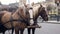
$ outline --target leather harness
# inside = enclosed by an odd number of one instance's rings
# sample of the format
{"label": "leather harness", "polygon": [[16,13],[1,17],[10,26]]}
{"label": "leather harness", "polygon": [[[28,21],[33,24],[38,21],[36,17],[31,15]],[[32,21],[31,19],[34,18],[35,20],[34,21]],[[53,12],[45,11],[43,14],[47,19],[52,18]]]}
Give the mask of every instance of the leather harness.
{"label": "leather harness", "polygon": [[23,19],[18,19],[18,20],[13,19],[12,15],[13,13],[11,15],[10,20],[6,22],[3,24],[1,25],[7,24],[5,23],[11,22],[11,24],[12,28],[14,28],[13,25],[12,21],[13,23],[13,21],[17,21],[27,23],[27,20],[24,19],[23,18],[19,13],[18,11],[18,15]]}

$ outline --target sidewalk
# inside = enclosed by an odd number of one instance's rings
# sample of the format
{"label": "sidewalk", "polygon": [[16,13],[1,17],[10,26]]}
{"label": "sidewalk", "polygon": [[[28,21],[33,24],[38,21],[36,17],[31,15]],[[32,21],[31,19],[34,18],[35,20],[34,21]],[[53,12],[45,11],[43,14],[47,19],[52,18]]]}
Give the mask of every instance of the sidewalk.
{"label": "sidewalk", "polygon": [[60,21],[39,21],[37,22],[44,23],[49,23],[56,24],[60,24]]}
{"label": "sidewalk", "polygon": [[60,22],[60,21],[46,21],[49,22]]}

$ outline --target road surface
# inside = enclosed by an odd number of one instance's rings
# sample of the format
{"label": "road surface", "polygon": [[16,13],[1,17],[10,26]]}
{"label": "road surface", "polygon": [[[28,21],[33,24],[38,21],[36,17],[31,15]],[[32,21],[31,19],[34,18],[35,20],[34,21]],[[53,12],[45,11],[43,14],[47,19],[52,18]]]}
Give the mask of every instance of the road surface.
{"label": "road surface", "polygon": [[[35,34],[60,34],[60,24],[56,24],[44,23],[37,23],[43,27],[41,28],[36,28]],[[5,34],[9,34],[10,31],[11,34],[11,29],[9,32],[7,31],[6,30]],[[27,34],[27,29],[25,29],[24,34]],[[1,33],[0,32],[0,34],[1,34]],[[15,33],[14,32],[14,34],[15,34]]]}

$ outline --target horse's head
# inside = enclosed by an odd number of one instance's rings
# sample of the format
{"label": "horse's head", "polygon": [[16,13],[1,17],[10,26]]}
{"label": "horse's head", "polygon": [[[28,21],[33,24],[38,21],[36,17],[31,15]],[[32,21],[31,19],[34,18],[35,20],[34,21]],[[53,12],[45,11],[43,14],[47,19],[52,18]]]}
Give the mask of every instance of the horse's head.
{"label": "horse's head", "polygon": [[44,8],[41,4],[41,6],[38,10],[39,15],[43,18],[44,21],[48,21],[48,15],[46,9],[45,11],[45,6]]}

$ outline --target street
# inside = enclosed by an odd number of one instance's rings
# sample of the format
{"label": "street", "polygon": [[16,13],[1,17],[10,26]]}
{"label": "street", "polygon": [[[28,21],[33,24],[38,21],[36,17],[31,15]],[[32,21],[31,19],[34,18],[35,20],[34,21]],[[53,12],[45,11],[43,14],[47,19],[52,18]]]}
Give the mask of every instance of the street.
{"label": "street", "polygon": [[[36,28],[35,34],[60,34],[60,24],[56,24],[46,23],[37,23],[41,26],[43,27],[39,28]],[[4,33],[7,34],[11,33],[11,29],[9,32],[7,31]],[[27,29],[25,29],[24,34],[27,34]],[[15,32],[13,33],[15,34]],[[1,34],[1,33],[0,32],[0,34]]]}

